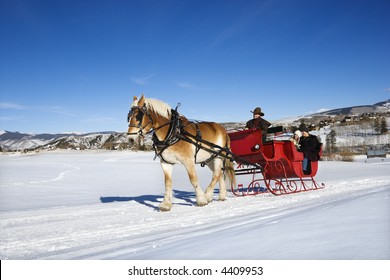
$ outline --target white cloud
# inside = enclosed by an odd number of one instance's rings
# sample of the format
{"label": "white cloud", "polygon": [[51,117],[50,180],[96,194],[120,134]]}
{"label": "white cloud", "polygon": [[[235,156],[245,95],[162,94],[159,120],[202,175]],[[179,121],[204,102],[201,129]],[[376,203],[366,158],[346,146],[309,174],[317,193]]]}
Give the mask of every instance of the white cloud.
{"label": "white cloud", "polygon": [[150,75],[142,77],[133,77],[132,76],[131,81],[137,84],[144,85],[146,85],[149,81],[155,74],[150,74]]}
{"label": "white cloud", "polygon": [[55,113],[61,115],[63,115],[71,117],[77,117],[77,115],[67,112],[63,111],[55,110],[50,110],[50,112]]}
{"label": "white cloud", "polygon": [[186,89],[188,90],[193,89],[193,85],[192,85],[188,83],[185,83],[181,82],[183,83],[178,83],[177,86],[181,88]]}
{"label": "white cloud", "polygon": [[26,106],[14,103],[2,102],[0,102],[0,109],[7,110],[27,110],[44,111],[62,115],[71,116],[69,117],[74,117],[77,116],[73,114],[65,111],[61,106]]}
{"label": "white cloud", "polygon": [[76,115],[66,111],[60,106],[37,106],[36,109],[45,111],[61,115],[72,117],[76,117]]}
{"label": "white cloud", "polygon": [[20,121],[25,119],[23,117],[15,116],[0,116],[0,121],[8,122],[9,121]]}
{"label": "white cloud", "polygon": [[13,103],[7,103],[1,102],[0,105],[0,109],[6,109],[21,110],[25,109],[25,107],[19,104]]}
{"label": "white cloud", "polygon": [[111,117],[91,117],[93,118],[88,118],[83,120],[83,122],[94,123],[109,123],[116,122],[117,120]]}

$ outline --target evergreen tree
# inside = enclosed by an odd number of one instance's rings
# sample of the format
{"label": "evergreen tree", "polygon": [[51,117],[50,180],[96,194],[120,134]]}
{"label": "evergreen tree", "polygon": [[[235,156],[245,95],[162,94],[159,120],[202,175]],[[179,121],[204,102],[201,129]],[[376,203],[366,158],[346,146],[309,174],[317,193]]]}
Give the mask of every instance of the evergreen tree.
{"label": "evergreen tree", "polygon": [[330,154],[336,151],[336,134],[335,130],[332,129],[328,135],[326,137],[326,151]]}
{"label": "evergreen tree", "polygon": [[374,121],[374,128],[375,132],[379,134],[380,132],[381,134],[381,124],[379,118],[380,117],[376,117]]}
{"label": "evergreen tree", "polygon": [[380,127],[380,133],[382,134],[386,134],[388,132],[388,128],[386,118],[384,117],[381,118]]}

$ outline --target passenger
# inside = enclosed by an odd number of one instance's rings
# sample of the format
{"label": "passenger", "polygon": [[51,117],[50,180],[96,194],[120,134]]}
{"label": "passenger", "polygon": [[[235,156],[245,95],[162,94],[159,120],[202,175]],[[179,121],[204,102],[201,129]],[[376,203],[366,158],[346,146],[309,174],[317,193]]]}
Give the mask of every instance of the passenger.
{"label": "passenger", "polygon": [[251,129],[261,129],[262,133],[262,141],[264,142],[266,141],[267,131],[269,126],[270,128],[271,124],[271,123],[261,117],[265,115],[262,112],[260,107],[257,107],[253,110],[255,111],[251,111],[253,114],[253,119],[249,120],[246,124],[246,127],[244,128]]}
{"label": "passenger", "polygon": [[302,136],[300,139],[300,143],[301,147],[300,147],[299,151],[304,153],[303,154],[304,158],[302,164],[303,173],[308,176],[311,172],[311,166],[310,162],[313,161],[318,161],[320,158],[319,154],[320,150],[320,144],[316,136],[311,134],[309,134],[308,129],[304,129],[302,132]]}
{"label": "passenger", "polygon": [[290,139],[290,140],[295,146],[297,150],[299,150],[301,145],[300,144],[300,139],[302,136],[302,132],[300,130],[296,130],[294,133],[294,134]]}

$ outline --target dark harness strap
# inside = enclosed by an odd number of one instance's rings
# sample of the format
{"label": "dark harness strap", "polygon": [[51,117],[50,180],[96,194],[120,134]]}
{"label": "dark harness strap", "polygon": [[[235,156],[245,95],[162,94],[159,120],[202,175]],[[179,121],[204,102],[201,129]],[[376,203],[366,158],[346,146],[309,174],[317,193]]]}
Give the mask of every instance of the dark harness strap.
{"label": "dark harness strap", "polygon": [[[177,111],[172,109],[171,112],[171,121],[167,124],[166,125],[170,124],[167,135],[164,140],[159,140],[155,132],[152,134],[153,147],[155,151],[155,155],[159,157],[160,159],[166,163],[172,164],[164,159],[162,155],[162,154],[168,147],[173,145],[179,141],[180,139],[176,136],[180,134],[181,121]],[[159,127],[160,128],[164,126]]]}
{"label": "dark harness strap", "polygon": [[[228,147],[222,147],[206,140],[202,138],[201,132],[197,122],[191,122],[185,125],[184,126],[182,122],[176,108],[171,110],[171,121],[164,125],[158,128],[158,129],[166,125],[170,125],[168,131],[167,135],[164,140],[159,140],[155,132],[153,134],[152,139],[156,157],[158,156],[162,161],[169,164],[174,164],[169,162],[163,158],[162,153],[169,147],[175,144],[179,141],[182,140],[194,145],[196,149],[194,159],[196,161],[197,154],[201,149],[206,151],[212,154],[210,158],[200,163],[202,167],[203,166],[218,156],[222,157],[231,161],[235,161],[250,166],[254,166],[257,168],[262,169],[262,167],[258,164],[250,162],[232,153]],[[185,130],[185,127],[190,124],[194,124],[196,128],[196,135],[194,135]],[[206,144],[209,147],[205,147]]]}

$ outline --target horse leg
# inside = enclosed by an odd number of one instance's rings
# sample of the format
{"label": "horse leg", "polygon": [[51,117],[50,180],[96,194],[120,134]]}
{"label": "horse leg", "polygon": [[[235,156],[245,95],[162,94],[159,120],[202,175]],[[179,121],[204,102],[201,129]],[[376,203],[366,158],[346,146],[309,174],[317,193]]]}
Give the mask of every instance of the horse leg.
{"label": "horse leg", "polygon": [[196,202],[198,206],[203,206],[207,205],[208,202],[207,201],[203,191],[199,185],[198,178],[196,174],[196,171],[194,162],[192,160],[184,164],[188,174],[189,178],[189,179],[195,190],[196,196]]}
{"label": "horse leg", "polygon": [[219,201],[223,201],[227,199],[227,188],[225,179],[228,177],[231,184],[235,185],[235,179],[234,166],[232,162],[227,159],[223,160],[222,159],[223,169],[221,176],[219,180]]}
{"label": "horse leg", "polygon": [[221,174],[219,181],[219,201],[225,201],[227,197],[227,192],[225,179],[223,175]]}
{"label": "horse leg", "polygon": [[222,170],[222,160],[219,158],[215,158],[213,161],[207,164],[210,169],[211,169],[213,173],[212,180],[206,190],[205,194],[208,202],[211,202],[213,199],[214,189],[217,182],[219,181],[220,185],[220,189],[219,200],[225,200],[226,198],[226,185],[223,183],[221,186],[221,178],[223,181]]}
{"label": "horse leg", "polygon": [[165,183],[165,188],[164,199],[162,203],[159,206],[160,211],[169,211],[172,207],[172,175],[173,165],[171,164],[163,163],[162,161],[161,165],[163,170]]}

